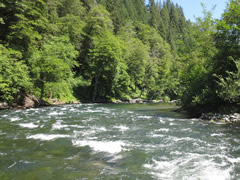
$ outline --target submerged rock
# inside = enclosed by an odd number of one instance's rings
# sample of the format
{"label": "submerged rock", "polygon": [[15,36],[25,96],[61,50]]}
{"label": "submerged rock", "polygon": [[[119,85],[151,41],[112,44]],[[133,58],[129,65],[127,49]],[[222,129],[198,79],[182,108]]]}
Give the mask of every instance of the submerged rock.
{"label": "submerged rock", "polygon": [[3,109],[1,110],[7,109],[11,108],[10,107],[8,103],[4,102],[0,102],[0,110]]}

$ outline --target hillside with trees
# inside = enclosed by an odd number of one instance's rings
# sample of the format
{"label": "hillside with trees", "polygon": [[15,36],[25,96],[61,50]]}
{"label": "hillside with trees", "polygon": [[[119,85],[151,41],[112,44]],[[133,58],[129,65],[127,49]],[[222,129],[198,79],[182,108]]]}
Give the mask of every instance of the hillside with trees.
{"label": "hillside with trees", "polygon": [[10,104],[21,104],[24,97],[28,94],[36,96],[39,101],[50,101],[54,99],[68,103],[77,100],[91,102],[110,102],[116,99],[125,100],[134,98],[171,100],[180,98],[180,103],[183,109],[197,116],[203,112],[216,111],[239,111],[240,95],[240,4],[239,0],[230,0],[220,20],[213,19],[211,13],[203,7],[204,18],[197,18],[195,23],[187,20],[184,15],[184,8],[167,0],[162,2],[150,0],[148,5],[144,0],[7,0],[0,0],[0,102],[6,102]]}

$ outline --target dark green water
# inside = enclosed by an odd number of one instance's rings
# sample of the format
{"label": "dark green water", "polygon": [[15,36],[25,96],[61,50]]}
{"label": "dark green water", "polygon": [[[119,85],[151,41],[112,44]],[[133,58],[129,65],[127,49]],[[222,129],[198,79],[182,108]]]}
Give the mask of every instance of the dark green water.
{"label": "dark green water", "polygon": [[0,180],[16,179],[23,180],[47,180],[104,179],[102,180],[113,179],[133,180],[138,179],[149,180],[153,179],[174,180],[215,180],[240,179],[240,126],[228,124],[217,124],[201,121],[197,119],[185,119],[183,115],[172,112],[176,107],[172,105],[162,104],[109,105],[95,104],[84,104],[82,105],[68,105],[56,107],[49,107],[36,109],[0,111]]}

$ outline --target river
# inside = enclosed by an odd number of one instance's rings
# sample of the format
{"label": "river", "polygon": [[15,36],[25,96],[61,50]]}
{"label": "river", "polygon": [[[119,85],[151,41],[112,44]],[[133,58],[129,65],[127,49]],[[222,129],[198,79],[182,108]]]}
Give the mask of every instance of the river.
{"label": "river", "polygon": [[219,124],[202,121],[198,119],[186,119],[183,114],[173,112],[176,107],[170,104],[80,104],[78,105],[68,105],[22,110],[12,110],[0,111],[0,179],[5,180],[53,180],[71,180],[80,179],[85,180],[100,179],[104,180],[113,179],[133,180],[137,179],[142,180],[160,179],[165,180],[217,180],[240,179],[240,126],[231,124]]}

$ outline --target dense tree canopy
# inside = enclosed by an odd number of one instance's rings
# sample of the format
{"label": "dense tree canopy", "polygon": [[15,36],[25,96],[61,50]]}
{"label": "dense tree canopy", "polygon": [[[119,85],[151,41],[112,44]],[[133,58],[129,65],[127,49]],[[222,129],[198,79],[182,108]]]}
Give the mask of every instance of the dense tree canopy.
{"label": "dense tree canopy", "polygon": [[230,105],[235,107],[239,107],[240,97],[240,46],[240,5],[239,0],[230,0],[220,20],[214,20],[209,12],[203,7],[204,17],[196,19],[195,24],[185,19],[183,8],[169,0],[163,1],[148,0],[148,4],[143,0],[8,0],[10,1],[0,0],[0,102],[18,103],[25,94],[32,94],[42,100],[48,100],[55,99],[69,101],[79,98],[90,101],[108,101],[115,99],[143,98],[150,99],[180,99],[182,107],[190,112],[217,111]]}

